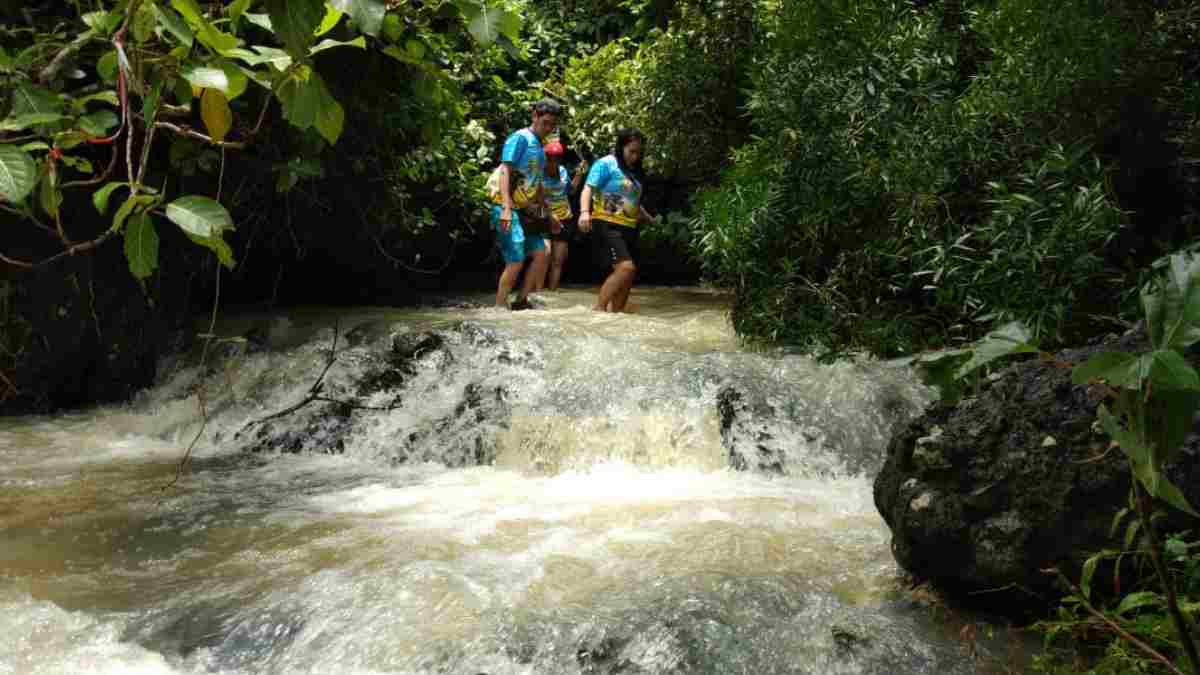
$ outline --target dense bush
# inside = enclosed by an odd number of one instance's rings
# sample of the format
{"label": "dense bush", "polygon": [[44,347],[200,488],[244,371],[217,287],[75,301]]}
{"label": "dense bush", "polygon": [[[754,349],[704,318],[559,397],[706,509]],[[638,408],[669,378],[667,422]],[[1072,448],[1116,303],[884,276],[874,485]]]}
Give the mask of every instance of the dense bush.
{"label": "dense bush", "polygon": [[[1195,26],[1195,10],[1080,1],[1041,3],[1030,0],[925,4],[828,1],[782,3],[770,27],[773,36],[757,65],[749,106],[758,140],[743,147],[718,188],[699,197],[693,244],[709,275],[737,292],[734,327],[751,338],[788,341],[831,350],[864,349],[891,355],[978,337],[997,321],[1018,318],[1032,326],[1045,345],[1079,338],[1109,326],[1131,271],[1195,233],[1183,207],[1156,219],[1143,218],[1139,190],[1122,190],[1121,178],[1164,163],[1174,168],[1169,183],[1184,186],[1197,113],[1177,102],[1195,94],[1185,45]],[[1144,115],[1129,114],[1136,105],[1152,106]]]}

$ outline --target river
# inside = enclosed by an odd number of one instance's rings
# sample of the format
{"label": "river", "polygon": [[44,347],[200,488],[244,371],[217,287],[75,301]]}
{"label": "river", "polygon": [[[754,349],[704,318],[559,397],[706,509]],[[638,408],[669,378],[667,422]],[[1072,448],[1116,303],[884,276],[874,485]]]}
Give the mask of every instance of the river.
{"label": "river", "polygon": [[[962,635],[981,619],[942,609],[907,592],[889,550],[890,533],[873,506],[871,482],[891,433],[933,399],[906,368],[865,360],[820,364],[802,355],[744,350],[729,327],[726,297],[703,289],[636,289],[637,315],[592,314],[590,292],[576,289],[547,295],[545,309],[512,313],[470,304],[418,310],[306,308],[262,314],[229,314],[215,333],[236,336],[252,328],[269,348],[242,353],[245,344],[221,342],[200,371],[195,353],[164,360],[158,384],[127,405],[0,422],[0,673],[674,673],[933,674],[1001,672],[1009,639],[982,622],[973,642]],[[325,368],[335,333],[339,343],[320,394],[358,407],[315,401],[264,425],[251,423],[304,400]],[[198,434],[190,465],[172,487],[179,459]],[[394,345],[416,346],[398,368]]]}

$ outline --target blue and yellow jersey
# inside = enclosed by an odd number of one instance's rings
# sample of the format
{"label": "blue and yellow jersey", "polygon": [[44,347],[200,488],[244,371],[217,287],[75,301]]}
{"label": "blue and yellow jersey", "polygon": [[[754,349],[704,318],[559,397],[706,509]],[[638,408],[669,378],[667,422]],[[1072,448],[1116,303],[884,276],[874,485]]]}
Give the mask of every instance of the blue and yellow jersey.
{"label": "blue and yellow jersey", "polygon": [[[531,130],[525,128],[510,135],[503,146],[501,162],[511,164],[513,172],[510,178],[513,207],[520,209],[539,205],[542,199],[545,165],[545,158],[541,142]],[[498,204],[503,204],[498,170],[493,172],[486,187],[494,202]]]}
{"label": "blue and yellow jersey", "polygon": [[559,165],[557,178],[546,174],[544,181],[546,199],[554,216],[561,221],[569,219],[572,215],[570,203],[571,180],[565,167]]}
{"label": "blue and yellow jersey", "polygon": [[592,186],[592,213],[593,217],[615,224],[633,228],[637,227],[642,193],[642,184],[621,170],[614,155],[608,155],[592,166],[587,178],[587,185]]}

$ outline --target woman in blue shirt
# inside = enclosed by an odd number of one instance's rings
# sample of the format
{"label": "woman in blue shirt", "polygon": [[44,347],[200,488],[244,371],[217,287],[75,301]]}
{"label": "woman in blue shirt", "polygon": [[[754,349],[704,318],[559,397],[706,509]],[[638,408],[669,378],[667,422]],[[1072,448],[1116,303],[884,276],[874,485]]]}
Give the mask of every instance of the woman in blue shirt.
{"label": "woman in blue shirt", "polygon": [[641,205],[644,179],[641,163],[645,141],[643,134],[636,129],[623,129],[618,132],[613,153],[596,162],[590,169],[580,202],[579,230],[587,234],[595,224],[596,231],[593,237],[599,263],[612,269],[600,290],[594,311],[620,312],[625,310],[636,273],[635,255],[637,246],[638,224],[653,220]]}

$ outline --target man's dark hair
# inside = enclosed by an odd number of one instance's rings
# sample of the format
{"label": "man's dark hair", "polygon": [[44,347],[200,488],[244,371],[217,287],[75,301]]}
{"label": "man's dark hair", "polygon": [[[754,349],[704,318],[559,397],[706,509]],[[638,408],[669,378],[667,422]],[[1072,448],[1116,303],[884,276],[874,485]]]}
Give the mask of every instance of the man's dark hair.
{"label": "man's dark hair", "polygon": [[560,117],[562,113],[562,106],[555,100],[549,98],[545,98],[536,102],[533,106],[533,112],[536,114],[552,114]]}
{"label": "man's dark hair", "polygon": [[640,182],[644,182],[644,175],[642,167],[642,159],[640,156],[636,166],[629,166],[625,163],[623,148],[635,139],[642,143],[643,148],[646,142],[644,134],[638,128],[624,128],[617,131],[613,154],[620,169],[625,173],[632,176]]}

